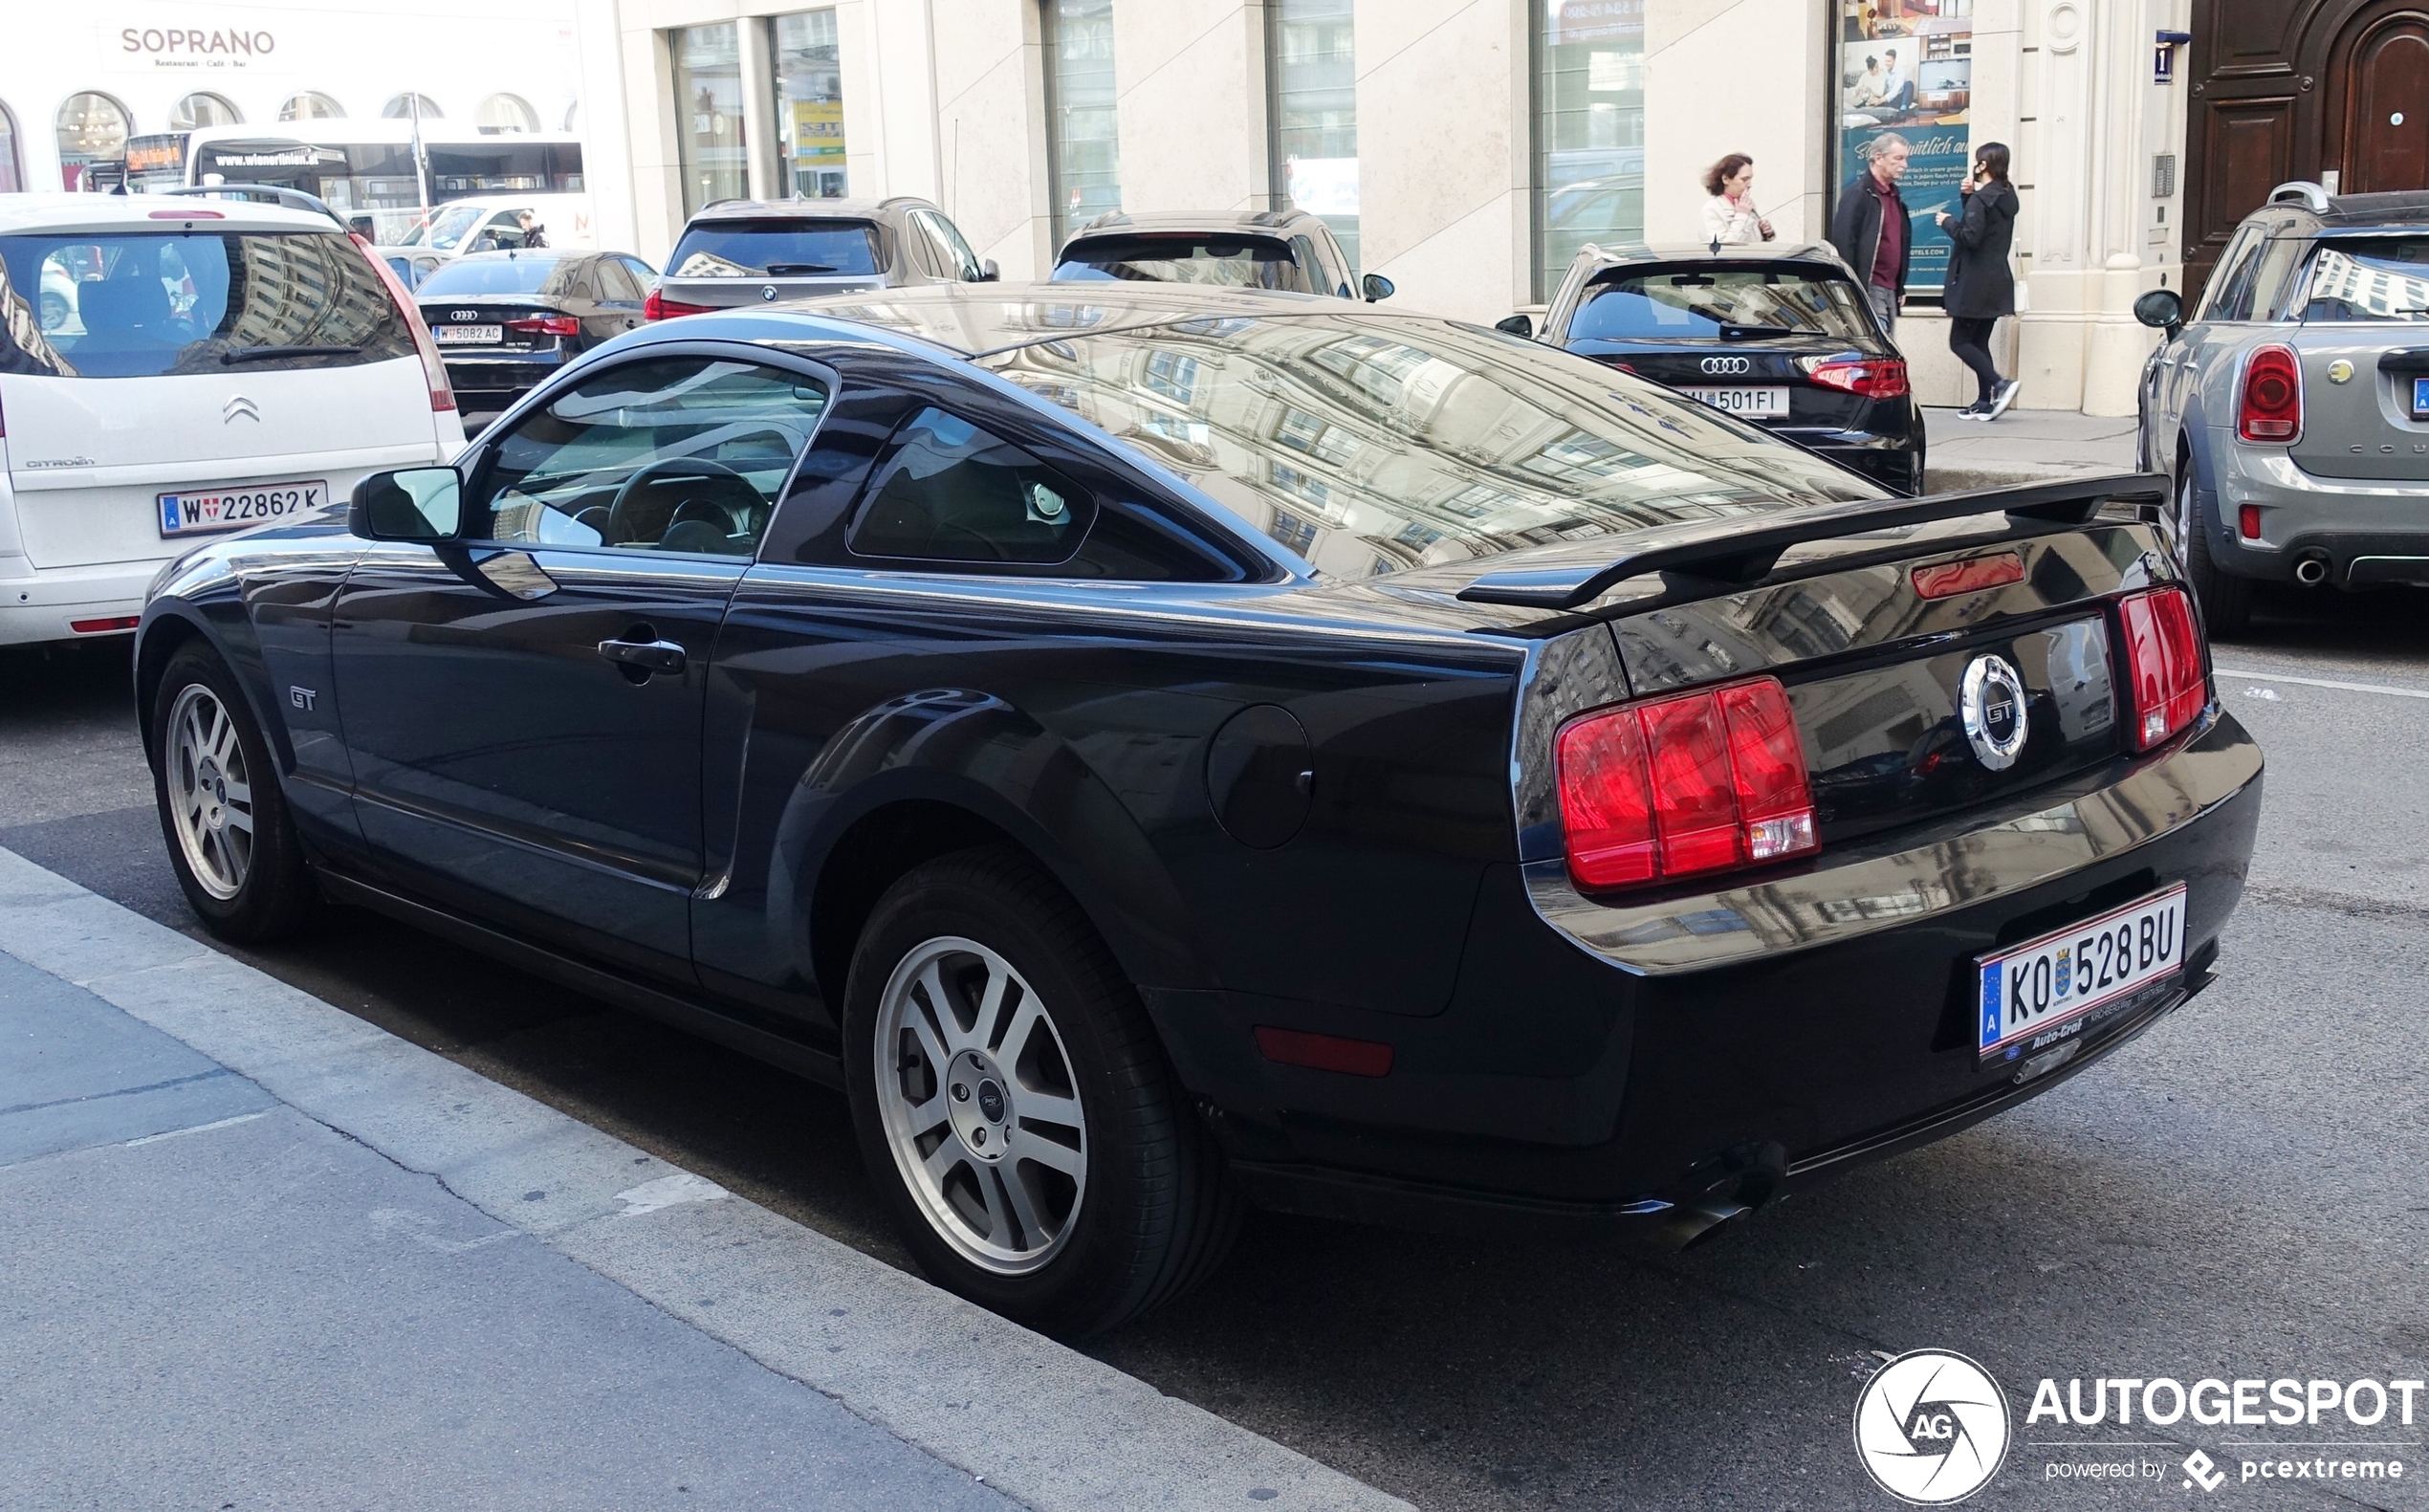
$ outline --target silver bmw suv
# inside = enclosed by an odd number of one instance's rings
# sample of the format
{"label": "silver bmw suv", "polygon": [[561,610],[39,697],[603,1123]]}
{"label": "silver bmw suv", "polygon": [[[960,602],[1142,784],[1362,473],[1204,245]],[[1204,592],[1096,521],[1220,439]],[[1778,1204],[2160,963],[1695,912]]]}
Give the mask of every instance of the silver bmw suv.
{"label": "silver bmw suv", "polygon": [[645,306],[645,318],[652,321],[710,310],[863,290],[954,281],[984,282],[998,277],[995,262],[977,257],[956,226],[932,203],[908,195],[881,200],[804,199],[773,202],[733,200],[712,203],[690,216]]}
{"label": "silver bmw suv", "polygon": [[2254,583],[2265,581],[2352,588],[2395,583],[2429,584],[2429,194],[2416,191],[2331,196],[2314,183],[2287,183],[2236,230],[2189,322],[2175,290],[2146,292],[2134,308],[2137,318],[2167,333],[2142,375],[2138,440],[2143,465],[2177,480],[2169,525],[2213,633],[2236,633],[2247,625]]}

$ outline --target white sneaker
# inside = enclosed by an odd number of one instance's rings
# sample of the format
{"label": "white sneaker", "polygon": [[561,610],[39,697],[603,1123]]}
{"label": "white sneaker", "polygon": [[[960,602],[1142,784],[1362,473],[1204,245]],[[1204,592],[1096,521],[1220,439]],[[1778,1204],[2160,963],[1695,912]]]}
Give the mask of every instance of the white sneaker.
{"label": "white sneaker", "polygon": [[2001,383],[1995,393],[1992,404],[1984,418],[1988,420],[1997,420],[2002,416],[2012,405],[2021,389],[2020,381],[2008,380]]}

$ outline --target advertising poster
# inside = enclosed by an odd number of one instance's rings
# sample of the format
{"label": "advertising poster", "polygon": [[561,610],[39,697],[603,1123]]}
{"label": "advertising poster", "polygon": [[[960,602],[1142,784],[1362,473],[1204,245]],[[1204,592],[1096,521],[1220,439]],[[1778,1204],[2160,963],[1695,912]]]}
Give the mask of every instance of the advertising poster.
{"label": "advertising poster", "polygon": [[1908,294],[1935,294],[1944,286],[1951,246],[1934,220],[1937,213],[1958,214],[1970,157],[1969,111],[1973,0],[1839,0],[1842,17],[1836,76],[1839,121],[1834,196],[1867,167],[1872,142],[1885,132],[1894,132],[1911,143],[1910,168],[1898,187],[1912,218],[1913,248]]}

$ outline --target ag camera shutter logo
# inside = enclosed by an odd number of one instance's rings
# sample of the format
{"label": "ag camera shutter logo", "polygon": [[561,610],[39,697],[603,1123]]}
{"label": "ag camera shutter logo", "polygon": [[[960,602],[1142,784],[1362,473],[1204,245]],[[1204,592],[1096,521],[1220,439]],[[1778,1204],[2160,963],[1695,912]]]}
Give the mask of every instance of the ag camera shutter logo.
{"label": "ag camera shutter logo", "polygon": [[1945,1505],[1964,1501],[1989,1482],[2001,1468],[2010,1446],[2011,1422],[2005,1395],[1984,1369],[1962,1354],[1924,1348],[1906,1353],[1881,1367],[1865,1385],[1856,1408],[1852,1429],[1859,1457],[1877,1485],[1901,1501],[1919,1505]]}

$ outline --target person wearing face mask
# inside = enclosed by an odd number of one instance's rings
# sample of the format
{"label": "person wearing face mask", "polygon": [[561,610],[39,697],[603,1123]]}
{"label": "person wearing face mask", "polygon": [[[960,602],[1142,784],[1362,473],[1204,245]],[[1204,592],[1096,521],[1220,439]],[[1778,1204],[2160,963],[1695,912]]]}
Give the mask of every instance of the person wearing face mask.
{"label": "person wearing face mask", "polygon": [[1742,246],[1775,239],[1773,226],[1761,216],[1752,198],[1753,160],[1743,153],[1728,154],[1707,170],[1702,181],[1709,196],[1702,210],[1706,242],[1721,246]]}
{"label": "person wearing face mask", "polygon": [[1986,142],[1977,150],[1974,167],[1962,185],[1963,204],[1960,215],[1937,214],[1937,221],[1952,242],[1952,259],[1942,301],[1950,319],[1950,349],[1978,378],[1978,402],[1959,411],[1959,417],[1994,421],[2005,413],[2021,389],[2018,381],[2001,379],[1987,344],[1998,318],[2015,313],[2015,287],[2009,260],[2019,199],[2009,180],[2010,150],[2002,143]]}

